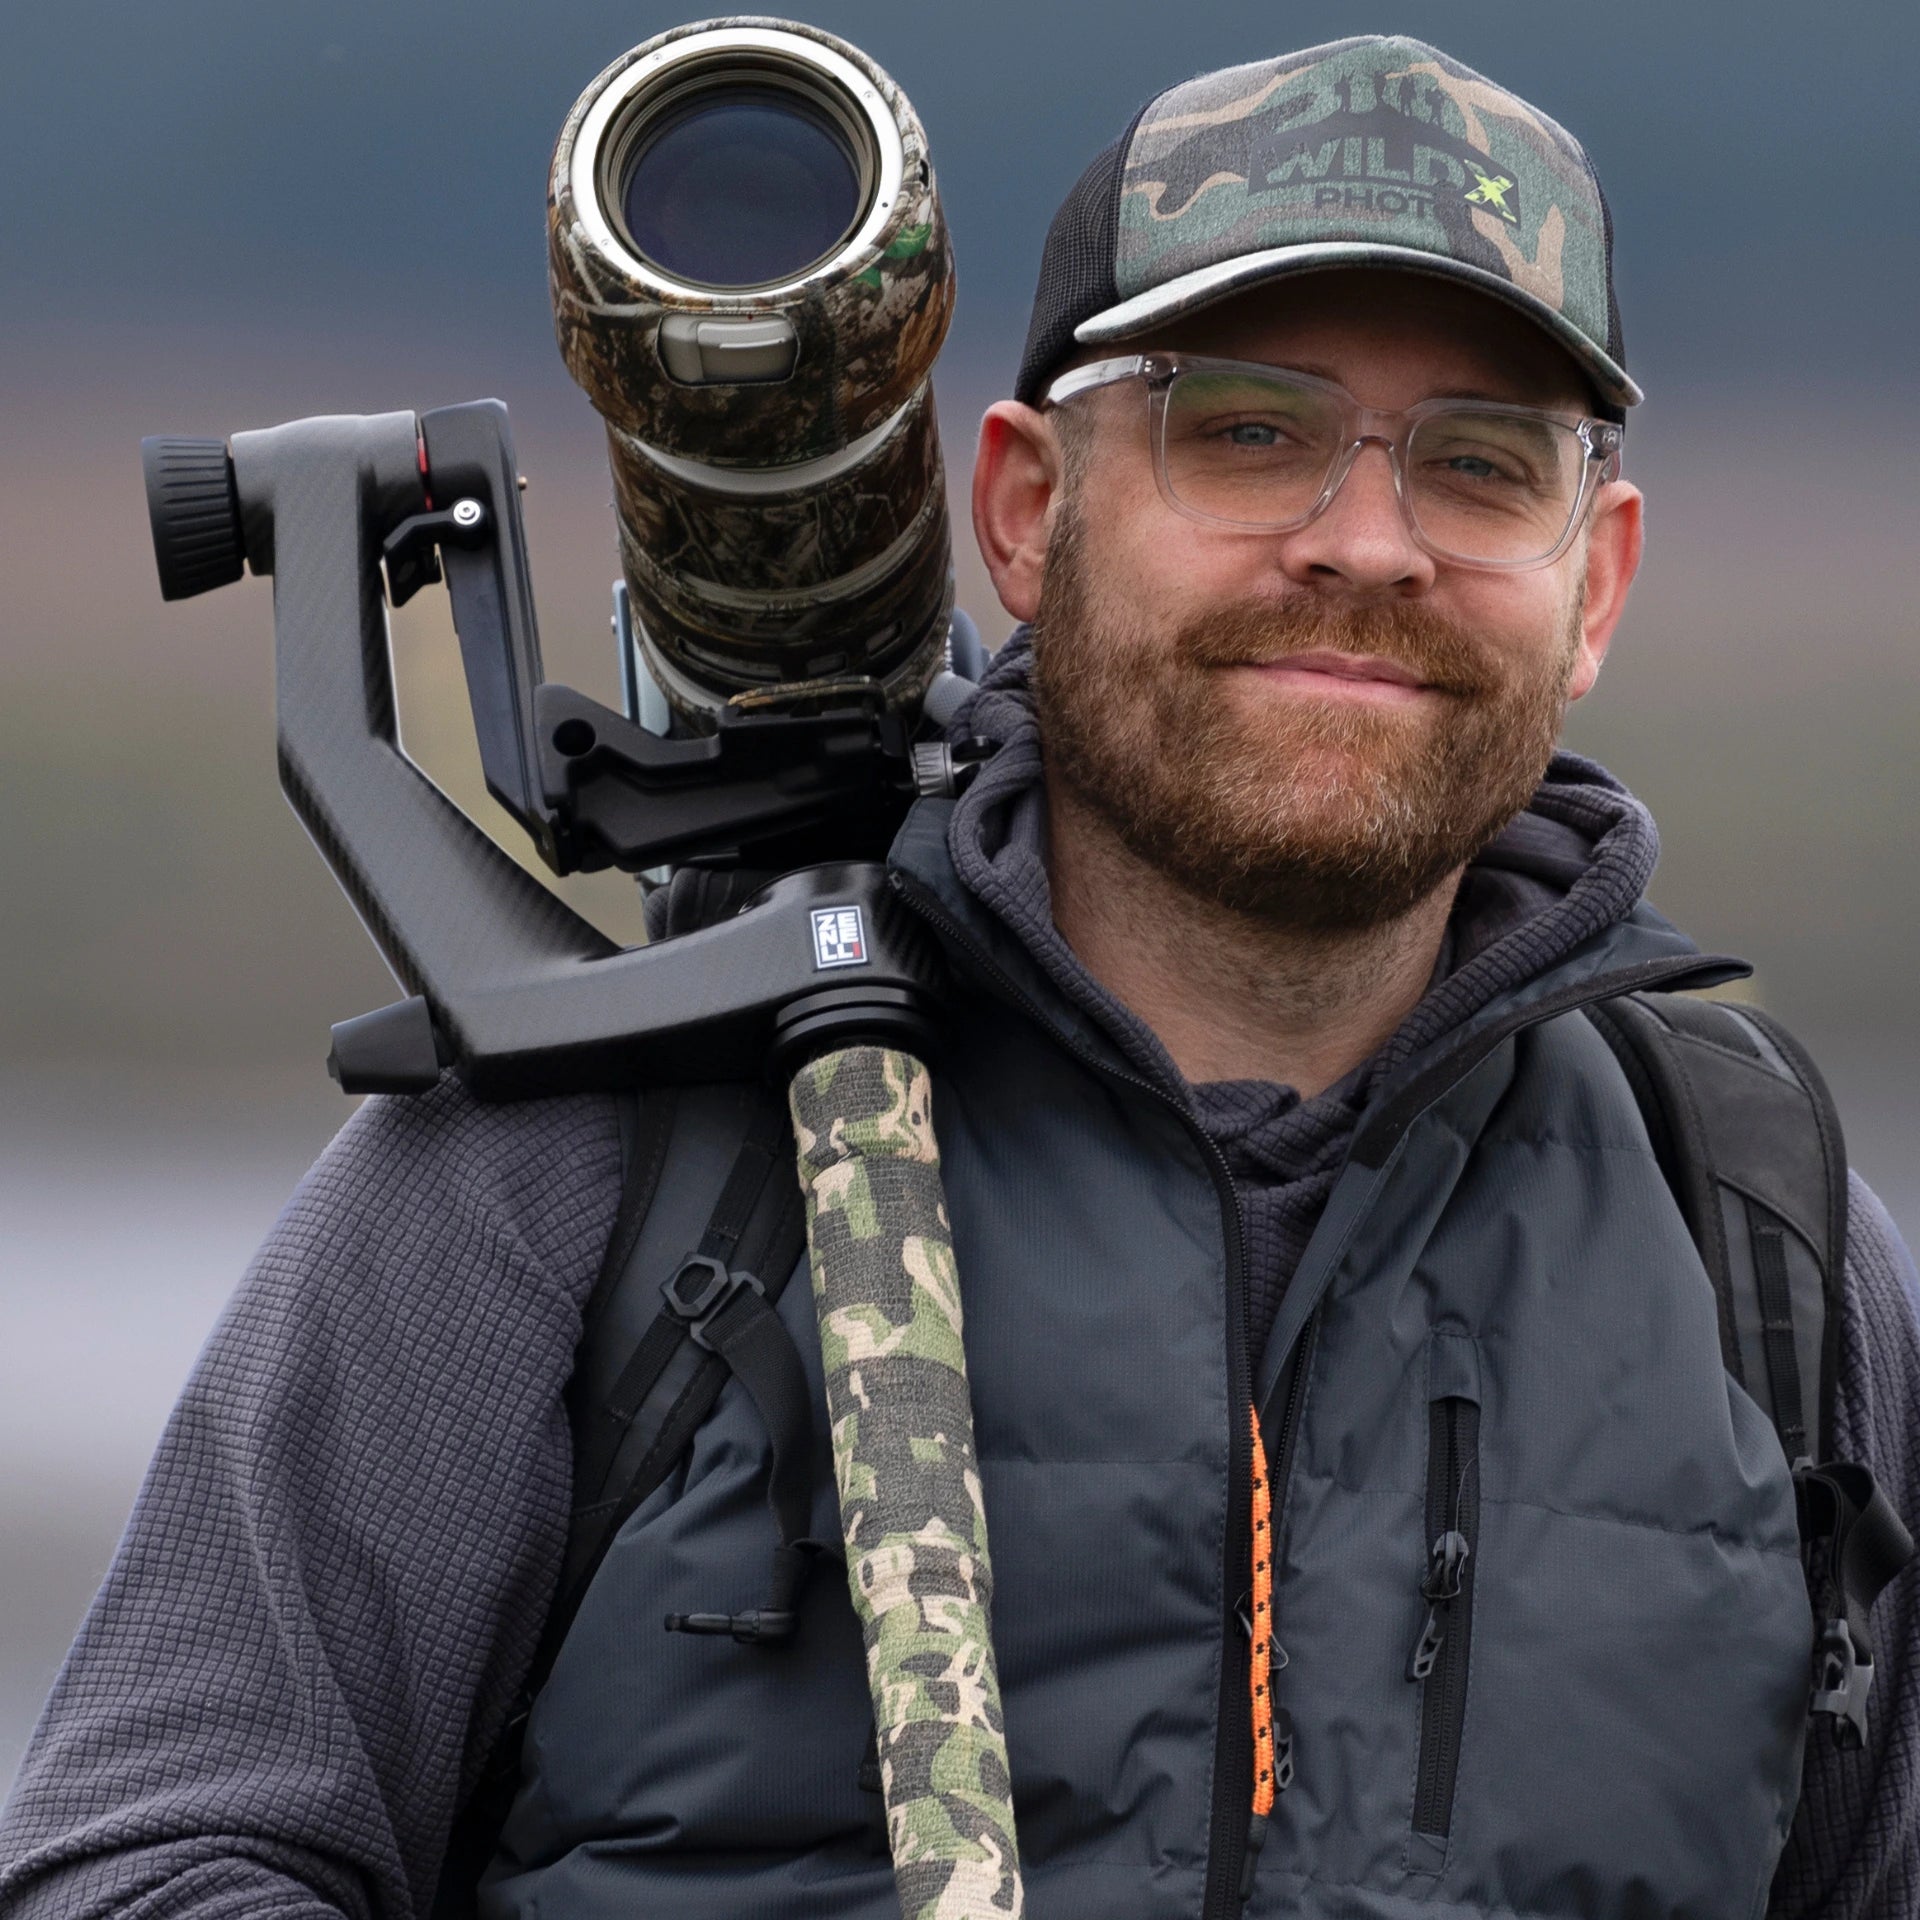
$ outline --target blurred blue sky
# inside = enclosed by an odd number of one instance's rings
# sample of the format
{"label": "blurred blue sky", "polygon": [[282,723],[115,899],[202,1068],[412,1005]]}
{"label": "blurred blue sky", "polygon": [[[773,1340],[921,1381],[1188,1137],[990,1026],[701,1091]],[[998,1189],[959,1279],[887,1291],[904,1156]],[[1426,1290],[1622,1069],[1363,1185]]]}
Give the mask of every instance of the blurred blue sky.
{"label": "blurred blue sky", "polygon": [[[1282,9],[1226,0],[1071,5],[992,0],[943,5],[823,0],[806,17],[857,40],[897,76],[927,122],[962,269],[956,353],[1005,368],[1021,325],[1047,217],[1079,170],[1149,94],[1193,72],[1359,31],[1406,31],[1431,40],[1560,117],[1589,144],[1616,212],[1629,352],[1648,390],[1701,379],[1911,385],[1920,255],[1915,248],[1913,75],[1920,70],[1920,11],[1907,0],[1857,0],[1821,9],[1632,0],[1596,7],[1502,0],[1308,0]],[[541,200],[548,147],[570,102],[605,60],[686,16],[661,6],[381,0],[260,5],[257,0],[70,1],[10,9],[0,108],[6,227],[0,331],[34,330],[118,315],[136,343],[140,325],[310,329],[456,329],[476,314],[528,355],[549,353]]]}

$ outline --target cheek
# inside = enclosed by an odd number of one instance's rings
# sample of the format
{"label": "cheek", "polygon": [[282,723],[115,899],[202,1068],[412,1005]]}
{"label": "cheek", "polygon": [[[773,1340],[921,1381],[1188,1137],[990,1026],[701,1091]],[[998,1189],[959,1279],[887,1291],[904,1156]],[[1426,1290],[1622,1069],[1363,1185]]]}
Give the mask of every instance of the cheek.
{"label": "cheek", "polygon": [[1244,604],[1271,590],[1275,567],[1268,543],[1258,538],[1213,533],[1167,508],[1148,480],[1147,494],[1119,493],[1086,510],[1083,558],[1100,598],[1151,631],[1168,634],[1214,608]]}
{"label": "cheek", "polygon": [[1577,641],[1582,600],[1578,575],[1566,576],[1559,568],[1511,575],[1459,575],[1433,604],[1477,638],[1499,663],[1510,684],[1565,672]]}

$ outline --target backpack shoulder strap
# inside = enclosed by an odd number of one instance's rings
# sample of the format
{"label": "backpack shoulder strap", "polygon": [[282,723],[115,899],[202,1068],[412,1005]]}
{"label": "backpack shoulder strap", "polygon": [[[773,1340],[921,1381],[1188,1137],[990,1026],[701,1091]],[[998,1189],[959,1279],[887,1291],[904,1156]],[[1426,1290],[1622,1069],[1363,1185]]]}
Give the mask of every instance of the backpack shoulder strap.
{"label": "backpack shoulder strap", "polygon": [[767,1088],[729,1084],[621,1095],[618,1104],[625,1182],[602,1264],[587,1302],[567,1402],[573,1436],[574,1488],[566,1551],[554,1599],[530,1668],[472,1793],[455,1817],[431,1920],[472,1920],[477,1888],[513,1802],[526,1723],[601,1561],[624,1522],[669,1477],[731,1376],[739,1379],[770,1432],[773,1461],[768,1497],[777,1529],[771,1592],[759,1609],[669,1615],[668,1630],[727,1634],[744,1642],[779,1642],[793,1635],[799,1591],[816,1545],[805,1536],[811,1512],[812,1399],[802,1359],[774,1309],[806,1247],[805,1218],[784,1102]]}
{"label": "backpack shoulder strap", "polygon": [[1635,1089],[1658,1156],[1716,1291],[1726,1368],[1772,1419],[1791,1463],[1831,1451],[1832,1382],[1847,1229],[1847,1175],[1838,1117],[1823,1081],[1791,1036],[1750,1008],[1667,995],[1628,995],[1595,1009],[1595,1019]]}
{"label": "backpack shoulder strap", "polygon": [[[775,1459],[769,1497],[784,1548],[798,1546],[810,1513],[811,1396],[797,1350],[774,1309],[805,1248],[805,1220],[786,1105],[768,1088],[723,1085],[679,1092],[654,1199],[623,1236],[618,1221],[583,1329],[568,1401],[574,1440],[574,1497],[565,1562],[546,1637],[557,1648],[612,1538],[638,1505],[664,1482],[731,1375],[739,1379],[767,1426]],[[708,1626],[704,1615],[675,1616],[678,1631],[726,1631],[746,1639],[786,1638],[792,1623],[772,1604],[757,1620],[730,1615],[724,1628]],[[783,1557],[775,1586],[798,1580]]]}
{"label": "backpack shoulder strap", "polygon": [[1873,1667],[1867,1617],[1880,1590],[1914,1553],[1906,1530],[1864,1466],[1834,1460],[1834,1383],[1848,1228],[1847,1162],[1837,1110],[1815,1065],[1786,1029],[1754,1008],[1673,995],[1634,994],[1588,1009],[1634,1089],[1654,1147],[1715,1290],[1725,1368],[1770,1417],[1793,1470],[1809,1581],[1821,1629],[1810,1711],[1830,1719],[1837,1744],[1859,1746]]}

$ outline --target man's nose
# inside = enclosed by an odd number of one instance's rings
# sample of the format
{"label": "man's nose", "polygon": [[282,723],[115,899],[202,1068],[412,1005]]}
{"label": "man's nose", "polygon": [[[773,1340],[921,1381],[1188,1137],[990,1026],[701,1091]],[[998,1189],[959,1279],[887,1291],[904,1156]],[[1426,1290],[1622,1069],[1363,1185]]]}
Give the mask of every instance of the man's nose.
{"label": "man's nose", "polygon": [[1395,489],[1392,454],[1385,443],[1370,438],[1360,446],[1328,506],[1315,519],[1282,540],[1280,563],[1290,578],[1303,585],[1339,583],[1357,592],[1420,593],[1433,584],[1434,561],[1414,542]]}

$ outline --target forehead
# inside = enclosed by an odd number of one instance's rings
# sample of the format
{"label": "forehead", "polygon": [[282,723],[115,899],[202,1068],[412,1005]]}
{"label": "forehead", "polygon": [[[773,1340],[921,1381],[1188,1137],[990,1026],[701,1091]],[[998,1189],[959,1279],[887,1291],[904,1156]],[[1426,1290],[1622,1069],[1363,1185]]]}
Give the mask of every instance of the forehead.
{"label": "forehead", "polygon": [[1375,269],[1300,273],[1247,291],[1171,323],[1140,344],[1290,366],[1340,380],[1365,404],[1393,408],[1441,393],[1467,393],[1530,404],[1587,408],[1593,397],[1576,363],[1545,332],[1506,304],[1455,282],[1404,271]]}

